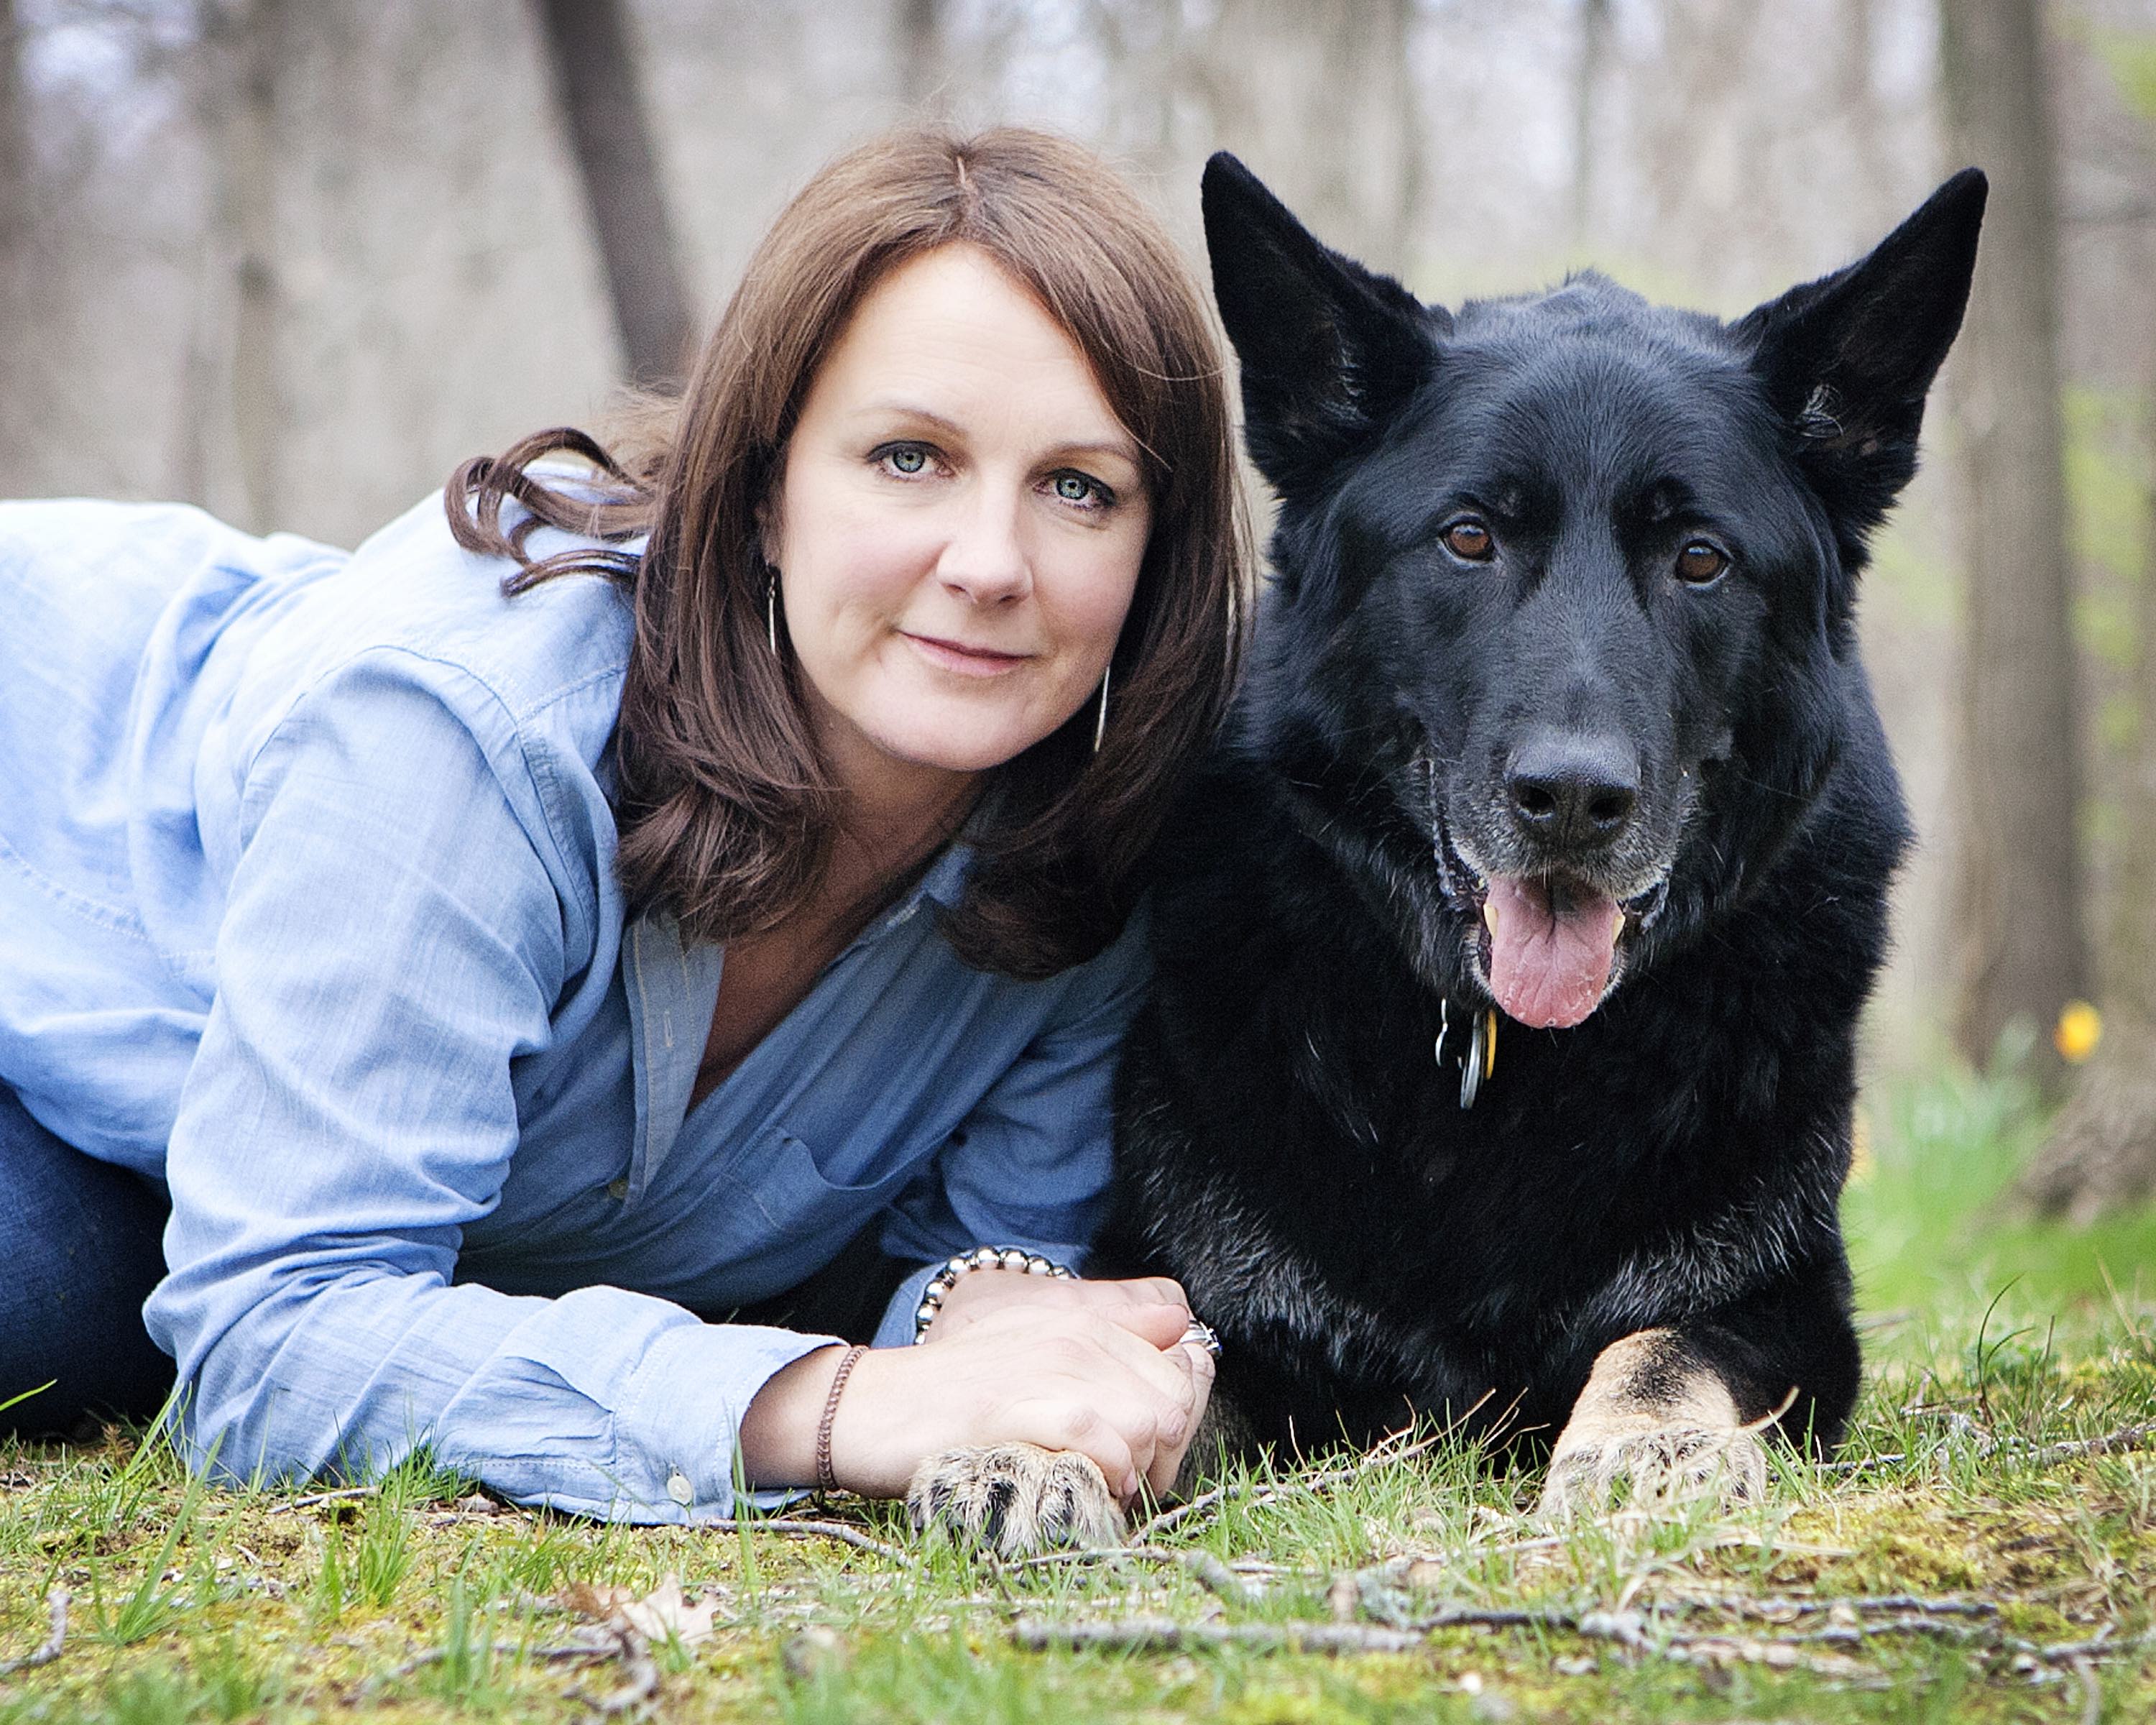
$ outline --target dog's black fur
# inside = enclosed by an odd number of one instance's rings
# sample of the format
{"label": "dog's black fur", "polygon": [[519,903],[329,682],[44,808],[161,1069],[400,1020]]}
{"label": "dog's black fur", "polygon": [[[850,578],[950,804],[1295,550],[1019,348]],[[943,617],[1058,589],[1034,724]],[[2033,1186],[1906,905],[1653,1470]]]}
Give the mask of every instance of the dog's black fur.
{"label": "dog's black fur", "polygon": [[[1856,1020],[1887,943],[1886,895],[1909,829],[1851,624],[1866,538],[1914,470],[1924,395],[1961,321],[1985,196],[1981,173],[1958,174],[1866,259],[1731,322],[1654,306],[1598,275],[1450,314],[1322,247],[1231,157],[1209,165],[1204,207],[1218,301],[1241,363],[1249,447],[1280,502],[1253,667],[1225,742],[1188,787],[1160,852],[1153,913],[1157,978],[1121,1070],[1116,1199],[1101,1261],[1176,1276],[1226,1346],[1215,1392],[1239,1437],[1299,1446],[1370,1440],[1414,1411],[1555,1433],[1604,1348],[1636,1331],[1673,1329],[1676,1366],[1718,1378],[1747,1421],[1789,1404],[1780,1429],[1822,1446],[1838,1440],[1860,1382],[1837,1200],[1850,1163]],[[1471,1109],[1460,1105],[1460,1051],[1494,995],[1481,910],[1485,873],[1625,913],[1607,993],[1576,1027],[1532,1029],[1500,1018],[1494,1069]]]}

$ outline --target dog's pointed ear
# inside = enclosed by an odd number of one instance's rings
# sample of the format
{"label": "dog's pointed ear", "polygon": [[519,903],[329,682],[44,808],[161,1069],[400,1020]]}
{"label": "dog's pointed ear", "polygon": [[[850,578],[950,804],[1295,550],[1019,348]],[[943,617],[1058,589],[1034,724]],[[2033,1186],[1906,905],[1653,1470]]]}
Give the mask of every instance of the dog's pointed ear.
{"label": "dog's pointed ear", "polygon": [[1253,460],[1284,497],[1302,493],[1332,465],[1364,442],[1375,426],[1426,377],[1435,352],[1433,338],[1450,325],[1443,311],[1424,306],[1396,281],[1368,270],[1322,244],[1235,156],[1223,151],[1210,157],[1201,181],[1202,209],[1215,293],[1224,324],[1240,359],[1246,434]]}
{"label": "dog's pointed ear", "polygon": [[1837,273],[1796,288],[1751,312],[1734,329],[1753,347],[1753,364],[1776,412],[1799,439],[1800,458],[1851,547],[1877,524],[1913,472],[1926,395],[1960,326],[1970,287],[1989,183],[1982,171],[1969,167],[1953,176],[1866,257]]}

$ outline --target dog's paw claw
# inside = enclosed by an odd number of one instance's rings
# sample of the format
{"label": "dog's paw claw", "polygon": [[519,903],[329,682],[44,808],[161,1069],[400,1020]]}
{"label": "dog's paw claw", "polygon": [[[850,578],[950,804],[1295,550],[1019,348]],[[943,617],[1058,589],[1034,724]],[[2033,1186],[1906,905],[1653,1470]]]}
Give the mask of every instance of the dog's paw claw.
{"label": "dog's paw claw", "polygon": [[1768,1471],[1765,1448],[1758,1437],[1744,1428],[1671,1426],[1612,1435],[1589,1443],[1560,1446],[1552,1459],[1537,1513],[1553,1520],[1602,1508],[1625,1488],[1632,1502],[1669,1506],[1708,1498],[1723,1505],[1757,1501],[1765,1494]]}
{"label": "dog's paw claw", "polygon": [[1126,1534],[1123,1516],[1098,1466],[1084,1455],[1019,1443],[947,1450],[923,1460],[911,1478],[906,1499],[915,1527],[942,1526],[961,1540],[1013,1558],[1056,1546],[1109,1546],[1120,1543]]}

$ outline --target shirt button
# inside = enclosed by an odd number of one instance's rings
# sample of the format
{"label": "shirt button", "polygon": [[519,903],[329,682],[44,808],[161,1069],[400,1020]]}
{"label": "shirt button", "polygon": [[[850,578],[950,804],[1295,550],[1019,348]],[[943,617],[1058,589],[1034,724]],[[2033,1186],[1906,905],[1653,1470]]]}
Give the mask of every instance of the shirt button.
{"label": "shirt button", "polygon": [[629,1191],[629,1183],[625,1177],[611,1181],[605,1189],[608,1196],[617,1202],[625,1202]]}
{"label": "shirt button", "polygon": [[665,1487],[668,1496],[680,1507],[686,1507],[694,1501],[694,1489],[691,1482],[683,1472],[677,1469],[671,1473],[666,1481]]}

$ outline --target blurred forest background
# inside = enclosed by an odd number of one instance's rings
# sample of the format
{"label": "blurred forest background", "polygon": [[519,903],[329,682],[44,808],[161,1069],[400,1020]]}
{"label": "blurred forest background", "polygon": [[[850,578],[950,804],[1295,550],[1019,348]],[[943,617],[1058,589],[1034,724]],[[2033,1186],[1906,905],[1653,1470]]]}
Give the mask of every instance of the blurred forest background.
{"label": "blurred forest background", "polygon": [[1213,148],[1234,148],[1327,239],[1440,300],[1536,286],[1589,262],[1654,295],[1729,315],[1856,257],[1965,161],[1991,171],[1994,193],[1971,321],[1928,424],[1928,463],[1879,551],[1862,607],[1868,654],[1923,838],[1902,885],[1895,966],[1872,1018],[1875,1073],[2014,1059],[2068,1105],[2037,1195],[2084,1213],[2156,1183],[2156,0],[0,0],[0,494],[189,498],[238,522],[350,544],[440,483],[454,463],[546,424],[589,422],[632,372],[652,377],[722,304],[760,230],[814,167],[850,141],[906,119],[1043,123],[1095,142],[1146,187],[1198,260],[1197,174]]}

